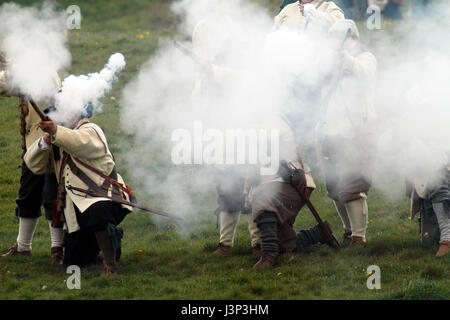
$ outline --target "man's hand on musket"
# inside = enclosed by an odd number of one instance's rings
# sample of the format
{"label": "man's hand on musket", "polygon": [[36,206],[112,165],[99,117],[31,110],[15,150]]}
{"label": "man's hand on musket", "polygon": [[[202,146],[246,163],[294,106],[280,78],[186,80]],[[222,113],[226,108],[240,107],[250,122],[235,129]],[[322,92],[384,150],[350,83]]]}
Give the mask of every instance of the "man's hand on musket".
{"label": "man's hand on musket", "polygon": [[38,125],[42,130],[50,135],[54,135],[56,133],[57,129],[57,127],[51,118],[47,117],[47,119],[45,120],[40,120],[38,124]]}

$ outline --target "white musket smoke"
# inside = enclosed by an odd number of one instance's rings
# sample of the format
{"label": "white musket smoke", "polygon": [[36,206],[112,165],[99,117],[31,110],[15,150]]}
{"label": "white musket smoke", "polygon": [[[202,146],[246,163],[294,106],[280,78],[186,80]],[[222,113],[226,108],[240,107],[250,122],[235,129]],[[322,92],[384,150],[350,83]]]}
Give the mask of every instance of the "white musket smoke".
{"label": "white musket smoke", "polygon": [[[126,106],[122,114],[123,129],[134,135],[136,150],[152,161],[151,165],[134,155],[128,159],[130,176],[141,181],[143,176],[148,177],[143,183],[160,201],[167,200],[163,207],[174,212],[195,215],[198,211],[198,204],[194,203],[196,195],[215,190],[210,177],[186,179],[181,170],[168,169],[162,174],[155,167],[170,167],[171,133],[180,128],[192,131],[194,121],[199,121],[216,132],[234,128],[251,129],[273,115],[293,111],[301,116],[292,120],[302,139],[313,134],[316,123],[324,115],[323,102],[309,102],[328,85],[332,85],[333,76],[340,75],[341,59],[336,48],[329,48],[333,39],[314,35],[314,24],[310,24],[306,33],[286,28],[272,29],[274,15],[252,1],[234,0],[181,0],[173,3],[172,10],[183,18],[179,28],[192,36],[192,43],[182,43],[205,61],[212,61],[210,68],[206,68],[181,52],[178,48],[163,41],[157,53],[124,90],[122,104]],[[360,26],[361,42],[366,43],[369,37],[373,43],[368,50],[373,52],[378,62],[378,89],[370,94],[375,97],[375,123],[368,128],[379,143],[369,156],[375,161],[374,187],[392,193],[403,194],[401,189],[391,187],[403,182],[405,177],[417,175],[417,167],[426,167],[435,170],[445,161],[442,156],[449,148],[450,135],[448,122],[450,94],[448,88],[450,43],[447,38],[450,31],[448,3],[435,0],[424,19],[399,22],[395,30],[369,31]],[[350,91],[347,101],[360,101],[362,105],[370,96]],[[348,113],[336,114],[335,123],[348,121]],[[317,156],[312,151],[307,156],[317,163]],[[205,146],[209,143],[208,137],[203,137]],[[190,136],[197,141],[195,132]],[[266,129],[279,129],[275,126]]]}
{"label": "white musket smoke", "polygon": [[6,3],[0,6],[0,51],[4,51],[7,58],[12,62],[8,69],[8,84],[11,91],[31,96],[36,100],[50,99],[57,90],[58,85],[56,77],[58,71],[69,66],[71,62],[71,55],[67,47],[67,33],[65,23],[66,16],[64,12],[56,11],[52,2],[44,2],[41,7],[22,7],[14,3]]}
{"label": "white musket smoke", "polygon": [[[109,58],[108,62],[100,72],[77,76],[71,75],[64,79],[62,83],[62,88],[60,92],[55,95],[55,111],[48,114],[56,123],[63,124],[68,124],[85,112],[101,112],[103,106],[100,100],[111,90],[113,82],[117,80],[116,74],[124,69],[126,64],[124,56],[120,53],[115,53]],[[86,110],[91,107],[93,110]]]}

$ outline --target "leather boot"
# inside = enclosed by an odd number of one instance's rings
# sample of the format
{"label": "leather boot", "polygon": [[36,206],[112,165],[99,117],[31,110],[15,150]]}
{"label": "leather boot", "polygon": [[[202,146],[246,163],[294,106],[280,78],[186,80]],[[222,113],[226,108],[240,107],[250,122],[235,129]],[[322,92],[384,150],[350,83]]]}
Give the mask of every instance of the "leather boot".
{"label": "leather boot", "polygon": [[442,241],[440,241],[440,245],[438,250],[436,254],[436,257],[441,257],[449,253],[450,251],[450,241],[446,240]]}
{"label": "leather boot", "polygon": [[118,271],[116,263],[116,250],[113,248],[111,240],[106,230],[102,230],[104,231],[99,231],[95,233],[98,245],[103,254],[103,259],[104,269],[101,275],[111,275],[117,273]]}
{"label": "leather boot", "polygon": [[352,232],[350,231],[346,230],[343,235],[342,240],[342,247],[347,247],[351,244],[352,240]]}
{"label": "leather boot", "polygon": [[356,236],[352,236],[352,238],[351,242],[349,246],[350,248],[364,244],[365,244],[365,242],[363,238],[363,237]]}
{"label": "leather boot", "polygon": [[51,263],[54,265],[59,265],[63,264],[64,256],[63,247],[52,247],[51,250]]}
{"label": "leather boot", "polygon": [[258,244],[253,247],[252,248],[252,253],[253,255],[262,257],[263,254],[261,250],[261,246],[262,245]]}
{"label": "leather boot", "polygon": [[271,266],[270,267],[275,265],[277,258],[265,252],[263,252],[261,257],[259,261],[253,266],[253,269],[260,269]]}
{"label": "leather boot", "polygon": [[26,256],[30,256],[32,255],[31,251],[23,251],[19,252],[17,243],[10,248],[8,252],[2,255],[2,257],[6,257],[19,255]]}
{"label": "leather boot", "polygon": [[219,244],[216,249],[213,253],[214,254],[218,255],[222,255],[229,252],[232,248],[231,246],[227,246],[222,244],[223,243],[219,243]]}

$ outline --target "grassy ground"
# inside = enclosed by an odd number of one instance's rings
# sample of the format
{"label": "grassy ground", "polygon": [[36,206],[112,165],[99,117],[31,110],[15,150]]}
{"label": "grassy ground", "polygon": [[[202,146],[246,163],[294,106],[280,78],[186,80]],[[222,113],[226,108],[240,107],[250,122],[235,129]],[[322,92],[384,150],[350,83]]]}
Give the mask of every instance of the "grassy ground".
{"label": "grassy ground", "polygon": [[[257,272],[250,269],[257,259],[250,255],[250,241],[244,220],[239,226],[235,248],[227,257],[217,257],[210,254],[219,239],[213,212],[215,205],[215,192],[213,188],[209,194],[196,196],[200,217],[187,232],[180,234],[168,228],[160,227],[145,212],[137,212],[129,216],[123,224],[126,234],[123,243],[123,258],[120,264],[121,273],[111,278],[99,277],[100,266],[88,268],[82,271],[82,290],[68,290],[64,281],[70,276],[60,267],[49,265],[50,238],[47,225],[41,217],[33,244],[33,258],[0,259],[0,299],[450,299],[449,257],[438,259],[434,258],[435,249],[423,248],[419,243],[416,223],[407,219],[408,201],[391,202],[375,191],[369,195],[370,221],[368,231],[368,243],[365,247],[335,251],[326,247],[315,247],[301,255],[282,257],[279,265],[272,269]],[[81,30],[69,32],[73,64],[70,72],[76,74],[99,70],[111,54],[118,51],[123,53],[127,59],[127,68],[120,76],[120,81],[105,102],[105,112],[92,119],[104,129],[119,163],[119,170],[127,176],[120,164],[125,152],[132,147],[130,137],[121,133],[118,114],[121,90],[154,51],[160,38],[175,32],[175,17],[168,15],[167,1],[159,0],[146,1],[142,0],[117,1],[113,0],[89,1],[77,1],[84,16]],[[19,113],[17,109],[17,98],[0,98],[0,252],[5,252],[17,237],[18,219],[13,215],[20,176],[20,158]],[[340,221],[322,186],[312,195],[318,209],[340,234]],[[381,268],[381,290],[368,290],[366,286],[366,268],[374,264]],[[308,227],[315,222],[307,210],[302,210],[296,223],[297,228]],[[279,1],[259,1],[275,9]],[[73,3],[69,1],[59,1],[63,8]],[[139,181],[133,181],[133,185],[139,185]],[[149,159],[157,155],[149,154]]]}

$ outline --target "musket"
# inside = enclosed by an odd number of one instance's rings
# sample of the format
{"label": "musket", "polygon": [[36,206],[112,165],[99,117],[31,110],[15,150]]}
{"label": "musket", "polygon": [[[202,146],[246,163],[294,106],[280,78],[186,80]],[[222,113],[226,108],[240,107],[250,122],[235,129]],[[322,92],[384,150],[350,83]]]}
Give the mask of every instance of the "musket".
{"label": "musket", "polygon": [[155,214],[176,220],[184,220],[181,218],[163,211],[157,210],[134,203],[125,200],[108,197],[103,196],[98,194],[94,191],[90,189],[86,190],[69,185],[67,188],[70,191],[75,191],[80,192],[92,197],[96,197],[107,198],[114,202],[125,205],[130,206]]}
{"label": "musket", "polygon": [[30,103],[33,108],[39,116],[43,122],[48,120],[48,118],[44,113],[37,105],[32,98],[26,98]]}
{"label": "musket", "polygon": [[304,171],[294,168],[289,167],[288,163],[284,160],[282,160],[280,165],[284,166],[289,174],[291,184],[306,204],[316,220],[323,236],[326,238],[326,243],[335,249],[340,248],[340,244],[333,232],[328,222],[322,220],[319,214],[309,199],[296,183],[293,183],[293,179],[296,179],[295,175],[300,174],[304,175]]}
{"label": "musket", "polygon": [[28,96],[28,98],[26,95],[20,94],[19,97],[30,103],[32,107],[41,119],[41,120],[46,121],[48,120],[48,116],[46,116],[44,112],[40,109],[32,98]]}
{"label": "musket", "polygon": [[[320,3],[319,1],[315,7],[316,10],[320,8],[320,7],[325,1],[326,0],[321,0]],[[308,19],[305,24],[304,32],[305,31],[306,31],[308,27],[309,21]]]}
{"label": "musket", "polygon": [[192,59],[195,62],[200,65],[204,68],[210,69],[211,67],[211,63],[207,60],[203,58],[198,55],[191,49],[187,47],[178,41],[174,40],[173,42],[176,48],[180,51],[185,55]]}

